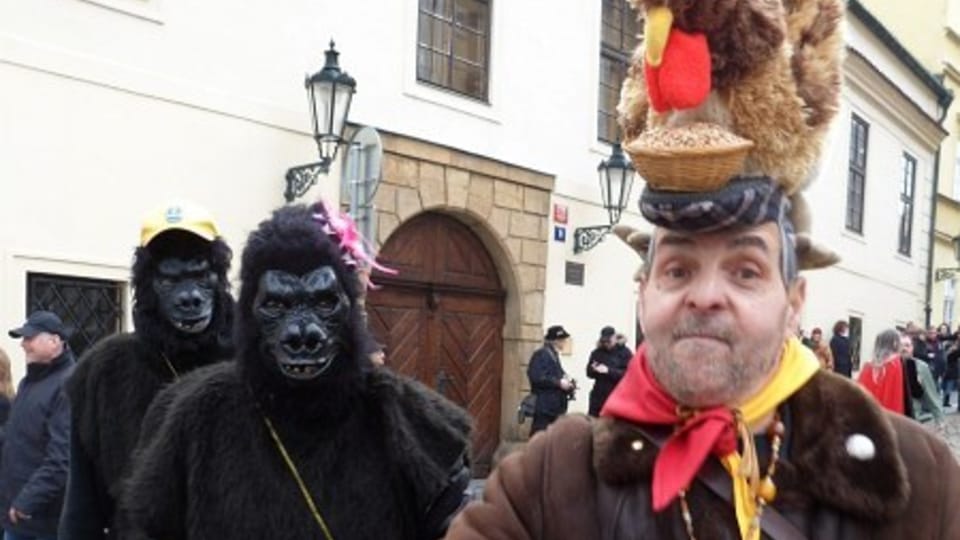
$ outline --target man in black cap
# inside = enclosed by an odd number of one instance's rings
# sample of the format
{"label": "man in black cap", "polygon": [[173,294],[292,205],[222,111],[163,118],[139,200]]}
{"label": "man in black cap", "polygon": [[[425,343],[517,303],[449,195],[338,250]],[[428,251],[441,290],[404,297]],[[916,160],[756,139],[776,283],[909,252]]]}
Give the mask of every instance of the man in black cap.
{"label": "man in black cap", "polygon": [[600,337],[596,348],[590,355],[586,371],[589,378],[596,379],[590,394],[589,401],[589,415],[595,417],[599,415],[605,401],[624,374],[630,357],[625,355],[617,348],[616,337],[616,330],[611,326],[605,326],[601,331]]}
{"label": "man in black cap", "polygon": [[73,355],[65,341],[68,333],[59,317],[50,311],[34,311],[23,326],[9,331],[10,338],[21,338],[27,364],[27,374],[20,384],[6,427],[6,434],[0,467],[0,508],[5,510],[0,520],[7,540],[55,539],[68,474],[70,420],[69,403],[63,391],[64,382],[73,371],[74,361]]}
{"label": "man in black cap", "polygon": [[570,335],[561,325],[555,325],[548,328],[544,341],[544,345],[533,353],[527,371],[532,393],[537,397],[530,435],[543,430],[560,416],[566,413],[569,400],[576,388],[575,383],[564,371],[560,363],[558,352]]}

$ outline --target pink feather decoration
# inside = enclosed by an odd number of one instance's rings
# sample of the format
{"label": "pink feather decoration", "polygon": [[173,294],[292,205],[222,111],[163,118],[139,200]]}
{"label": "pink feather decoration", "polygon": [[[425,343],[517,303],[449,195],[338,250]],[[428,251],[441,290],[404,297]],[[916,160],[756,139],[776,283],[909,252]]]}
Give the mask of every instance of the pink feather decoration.
{"label": "pink feather decoration", "polygon": [[[352,217],[342,212],[331,212],[325,203],[321,202],[317,204],[318,210],[312,215],[327,235],[338,240],[345,264],[354,268],[371,267],[389,275],[395,275],[399,273],[394,269],[382,265],[377,262],[375,257],[370,254],[373,250],[372,245],[360,234]],[[367,286],[372,289],[378,288],[371,281],[367,280]]]}

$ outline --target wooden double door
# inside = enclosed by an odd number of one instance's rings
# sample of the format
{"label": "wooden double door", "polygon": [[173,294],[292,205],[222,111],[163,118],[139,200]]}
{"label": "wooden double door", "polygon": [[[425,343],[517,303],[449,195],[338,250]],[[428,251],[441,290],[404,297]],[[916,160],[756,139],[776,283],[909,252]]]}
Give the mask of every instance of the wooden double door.
{"label": "wooden double door", "polygon": [[387,241],[380,253],[380,259],[388,266],[399,271],[396,277],[374,272],[373,279],[381,288],[370,291],[367,301],[368,320],[374,335],[385,345],[387,367],[417,379],[467,410],[474,422],[472,449],[475,475],[484,476],[489,470],[492,456],[499,442],[500,426],[501,383],[503,356],[504,295],[495,266],[481,241],[467,226],[453,218],[441,214],[427,213],[413,219],[401,226]]}

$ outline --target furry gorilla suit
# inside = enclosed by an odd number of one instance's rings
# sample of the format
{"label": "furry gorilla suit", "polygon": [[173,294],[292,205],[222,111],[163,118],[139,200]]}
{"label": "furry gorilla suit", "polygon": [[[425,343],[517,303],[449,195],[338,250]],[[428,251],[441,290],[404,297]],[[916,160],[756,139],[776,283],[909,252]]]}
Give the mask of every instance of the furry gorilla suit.
{"label": "furry gorilla suit", "polygon": [[[161,232],[135,252],[132,281],[135,292],[133,314],[136,332],[114,335],[99,342],[82,357],[67,387],[72,409],[71,458],[67,492],[59,533],[60,540],[118,538],[116,506],[132,452],[138,439],[144,414],[160,388],[191,369],[230,356],[230,336],[232,328],[232,304],[227,277],[231,256],[229,247],[218,237],[211,241],[176,228]],[[194,323],[191,333],[174,326],[190,319],[179,319],[177,314],[187,317],[205,309],[207,324],[201,331],[202,322]],[[172,307],[178,300],[189,305],[185,311]],[[192,266],[178,265],[178,261],[191,261]]]}
{"label": "furry gorilla suit", "polygon": [[[470,422],[463,411],[418,383],[374,366],[364,352],[368,339],[357,303],[357,280],[344,258],[348,256],[318,223],[321,205],[282,207],[250,235],[243,255],[235,337],[240,350],[238,361],[199,370],[159,395],[145,422],[139,457],[123,501],[138,538],[173,539],[425,539],[441,537],[449,520],[459,508],[469,476],[466,460]],[[279,446],[283,445],[321,516],[313,515]],[[267,424],[271,422],[281,443],[275,442]]]}

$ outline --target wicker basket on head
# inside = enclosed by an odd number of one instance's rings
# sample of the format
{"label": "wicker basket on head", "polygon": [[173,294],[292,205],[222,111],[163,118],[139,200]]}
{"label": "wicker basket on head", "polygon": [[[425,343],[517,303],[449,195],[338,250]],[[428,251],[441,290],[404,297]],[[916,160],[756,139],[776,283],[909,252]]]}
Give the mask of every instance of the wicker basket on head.
{"label": "wicker basket on head", "polygon": [[660,190],[695,192],[711,191],[722,187],[733,177],[742,172],[745,159],[755,143],[739,137],[715,125],[698,123],[676,128],[661,128],[645,132],[624,146],[624,150],[630,157],[637,171],[652,188]]}

